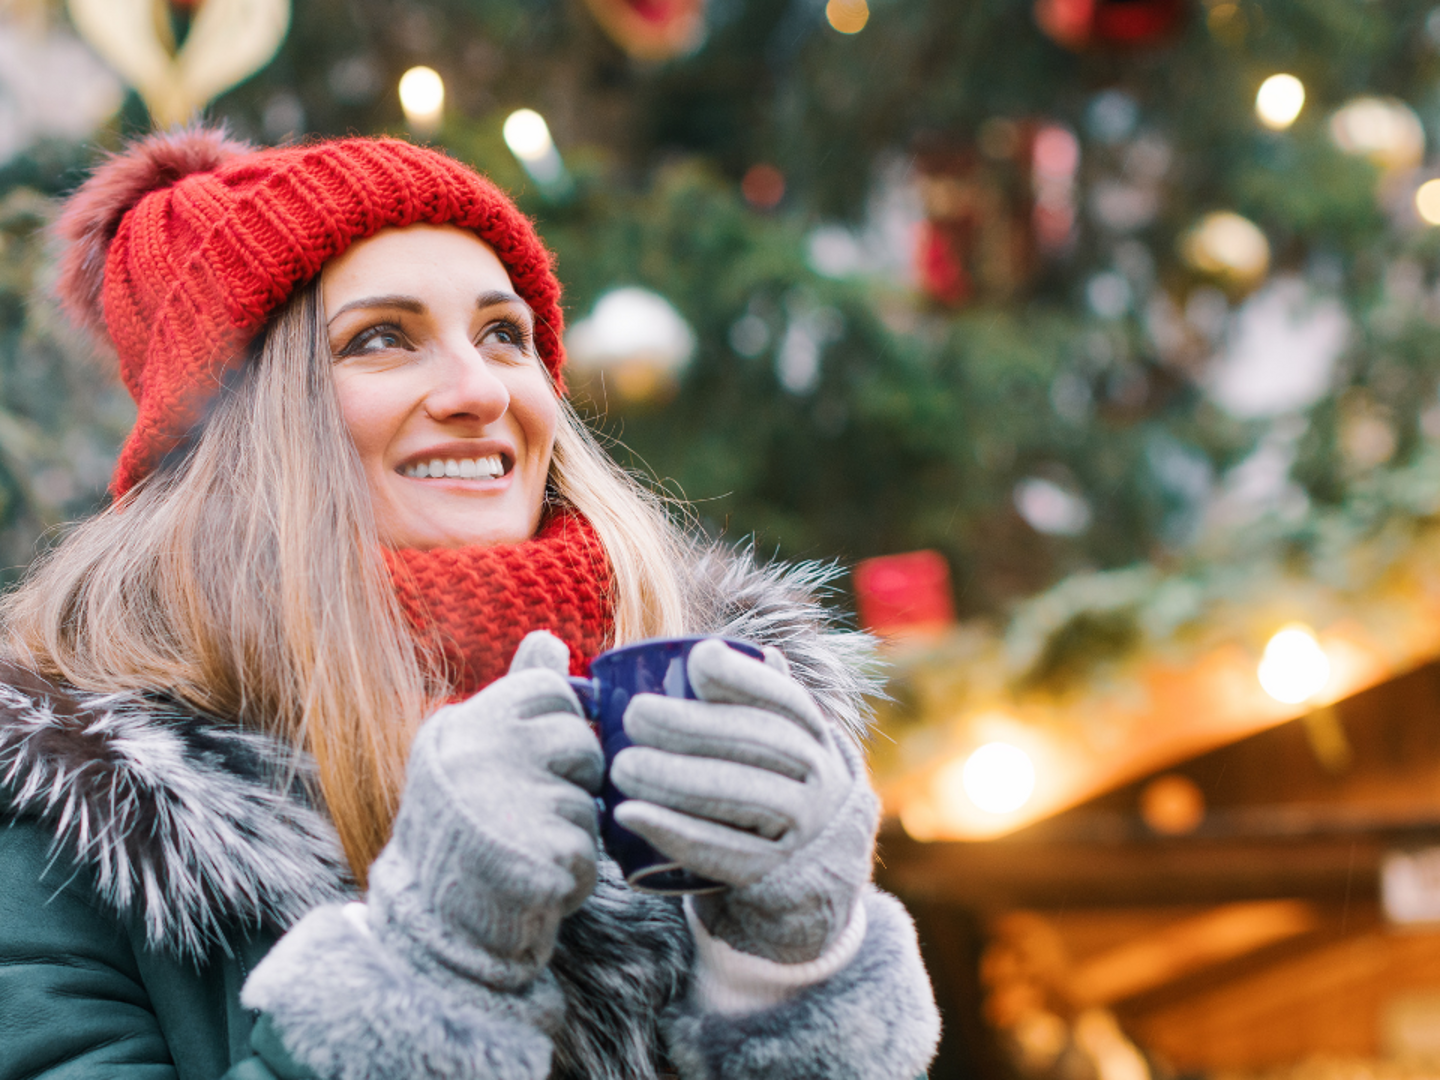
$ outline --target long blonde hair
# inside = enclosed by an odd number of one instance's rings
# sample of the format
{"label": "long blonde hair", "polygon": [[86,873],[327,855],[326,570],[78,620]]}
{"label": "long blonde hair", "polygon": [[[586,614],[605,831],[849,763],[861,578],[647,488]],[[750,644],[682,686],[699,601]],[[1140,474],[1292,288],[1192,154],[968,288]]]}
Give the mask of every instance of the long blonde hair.
{"label": "long blonde hair", "polygon": [[[407,631],[386,572],[363,474],[335,393],[318,283],[310,283],[275,316],[232,382],[223,388],[192,446],[110,507],[74,527],[0,603],[0,652],[40,672],[90,691],[164,691],[205,712],[272,734],[314,755],[318,785],[358,881],[388,838],[413,729],[448,689]],[[594,526],[609,557],[614,578],[614,636],[617,643],[683,631],[684,589],[679,570],[688,541],[660,500],[614,463],[565,402],[548,480],[547,500],[578,509]]]}

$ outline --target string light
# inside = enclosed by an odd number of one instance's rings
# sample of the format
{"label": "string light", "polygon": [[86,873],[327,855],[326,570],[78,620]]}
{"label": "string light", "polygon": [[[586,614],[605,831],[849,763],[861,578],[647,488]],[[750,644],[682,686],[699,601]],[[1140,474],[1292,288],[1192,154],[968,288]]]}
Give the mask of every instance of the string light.
{"label": "string light", "polygon": [[435,131],[439,125],[444,110],[445,90],[440,74],[428,67],[418,66],[407,70],[400,80],[398,89],[401,105],[410,126],[418,132],[427,133]]}
{"label": "string light", "polygon": [[1270,76],[1261,84],[1256,97],[1256,111],[1261,123],[1273,130],[1284,130],[1293,124],[1303,109],[1306,95],[1304,87],[1300,80],[1293,75],[1281,73]]}
{"label": "string light", "polygon": [[994,814],[1010,813],[1023,807],[1033,794],[1036,781],[1035,768],[1029,756],[1019,748],[1006,742],[992,742],[978,748],[965,760],[959,776],[963,790],[973,804],[982,810]]}
{"label": "string light", "polygon": [[855,34],[863,30],[868,22],[870,14],[866,0],[828,0],[825,11],[827,21],[838,32],[846,34]]}
{"label": "string light", "polygon": [[1281,702],[1294,705],[1308,701],[1323,690],[1330,677],[1331,665],[1328,657],[1311,630],[1302,624],[1290,624],[1280,629],[1266,644],[1257,672],[1262,687],[1271,696]]}
{"label": "string light", "polygon": [[1440,179],[1432,179],[1420,185],[1415,194],[1414,200],[1416,209],[1419,215],[1428,225],[1440,225]]}
{"label": "string light", "polygon": [[564,166],[545,120],[537,111],[526,108],[511,113],[503,124],[503,137],[507,146],[534,179],[543,184],[554,184],[564,177]]}

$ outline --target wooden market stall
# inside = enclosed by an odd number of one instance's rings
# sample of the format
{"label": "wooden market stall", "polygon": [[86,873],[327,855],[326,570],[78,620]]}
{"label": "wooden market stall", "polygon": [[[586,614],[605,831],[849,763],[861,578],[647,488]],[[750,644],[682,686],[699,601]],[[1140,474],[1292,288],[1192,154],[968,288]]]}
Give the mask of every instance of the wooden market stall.
{"label": "wooden market stall", "polygon": [[[873,755],[889,815],[881,843],[882,880],[915,911],[947,1016],[947,1042],[932,1076],[1141,1080],[1168,1075],[1293,1076],[1308,1068],[1352,1077],[1440,1075],[1440,662],[1440,581],[1431,544],[1414,542],[1355,593],[1294,583],[1218,603],[1183,629],[1136,646],[1137,629],[1094,627],[1106,593],[1049,621],[1048,637],[1025,654],[1001,635],[963,627],[893,646],[898,674]],[[1265,691],[1259,674],[1269,634],[1298,621],[1310,626],[1325,668],[1304,697],[1287,705]],[[1030,763],[1030,795],[1011,806],[983,806],[988,793],[974,784],[976,751],[999,741],[1021,751]],[[1124,650],[1078,649],[1082,662],[1061,656],[1053,643],[1079,618],[1092,636],[1129,639]],[[1134,589],[1136,616],[1167,583],[1155,574]],[[1127,586],[1111,581],[1111,600]]]}

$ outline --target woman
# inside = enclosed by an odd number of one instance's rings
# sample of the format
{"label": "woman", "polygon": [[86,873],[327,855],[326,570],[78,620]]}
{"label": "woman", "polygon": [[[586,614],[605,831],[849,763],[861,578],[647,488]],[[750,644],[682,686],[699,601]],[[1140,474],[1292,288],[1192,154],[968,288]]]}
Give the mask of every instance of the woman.
{"label": "woman", "polygon": [[[74,529],[2,604],[6,661],[0,676],[0,998],[0,1078],[498,1077],[912,1077],[929,1062],[938,1022],[911,928],[900,906],[868,884],[877,807],[852,737],[862,727],[866,640],[834,629],[815,598],[824,574],[768,569],[693,542],[594,443],[563,401],[560,289],[533,227],[489,181],[438,153],[390,140],[349,139],[261,151],[200,129],[147,139],[105,163],[66,205],[60,295],[71,313],[113,349],[139,412],[114,474],[112,507]],[[702,701],[637,696],[624,721],[636,744],[613,762],[624,824],[727,889],[683,902],[630,890],[597,845],[594,798],[604,763],[565,679],[610,644],[684,632],[731,634],[768,646],[763,664],[711,642],[693,650],[689,672]]]}

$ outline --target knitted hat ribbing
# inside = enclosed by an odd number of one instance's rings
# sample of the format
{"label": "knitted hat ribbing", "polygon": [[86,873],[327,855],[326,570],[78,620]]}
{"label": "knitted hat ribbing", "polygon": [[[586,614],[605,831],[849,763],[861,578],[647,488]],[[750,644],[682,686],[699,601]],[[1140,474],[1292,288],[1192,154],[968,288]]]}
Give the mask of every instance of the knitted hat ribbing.
{"label": "knitted hat ribbing", "polygon": [[535,347],[562,392],[563,320],[551,257],[528,220],[502,191],[478,173],[441,153],[394,139],[350,138],[263,150],[228,139],[218,130],[194,129],[147,137],[105,162],[69,200],[56,228],[68,246],[62,256],[56,290],[71,317],[114,348],[123,380],[139,408],[136,423],[121,452],[110,486],[117,497],[150,472],[203,419],[207,405],[271,314],[332,257],[385,228],[421,223],[469,228],[496,251],[517,292],[535,311]]}

